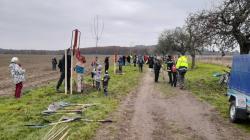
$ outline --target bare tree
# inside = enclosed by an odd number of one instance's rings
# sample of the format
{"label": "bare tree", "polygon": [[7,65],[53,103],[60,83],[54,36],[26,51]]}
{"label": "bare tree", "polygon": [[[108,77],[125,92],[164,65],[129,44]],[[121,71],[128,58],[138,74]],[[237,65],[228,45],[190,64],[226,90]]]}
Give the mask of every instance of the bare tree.
{"label": "bare tree", "polygon": [[196,30],[198,26],[192,16],[191,16],[187,19],[187,23],[186,26],[182,27],[178,27],[173,30],[166,30],[160,35],[157,48],[156,50],[159,52],[166,54],[168,53],[170,54],[174,52],[179,52],[183,54],[184,54],[187,52],[189,53],[192,58],[192,64],[191,68],[194,68],[195,66],[195,57],[197,53],[200,53],[205,43],[204,38],[200,36],[200,32]]}
{"label": "bare tree", "polygon": [[192,59],[192,63],[191,68],[193,69],[195,66],[195,57],[197,53],[201,54],[202,51],[205,46],[210,46],[211,40],[205,36],[203,34],[199,29],[203,27],[202,26],[199,22],[196,22],[197,17],[198,16],[194,14],[190,14],[187,19],[186,22],[185,29],[187,38],[186,49],[189,53]]}
{"label": "bare tree", "polygon": [[201,25],[199,29],[201,32],[202,30],[203,35],[210,37],[212,41],[212,43],[217,44],[221,46],[220,50],[229,49],[233,49],[237,46],[241,47],[240,48],[240,53],[243,54],[248,54],[250,50],[250,1],[248,0],[225,0],[223,4],[220,6],[212,10],[205,10],[200,12],[198,17],[197,20]]}
{"label": "bare tree", "polygon": [[99,17],[100,16],[95,16],[94,18],[93,27],[92,32],[93,30],[93,35],[95,39],[96,51],[96,56],[97,54],[97,50],[98,44],[102,36],[104,28],[104,23],[102,19],[100,22]]}
{"label": "bare tree", "polygon": [[155,50],[157,54],[158,53],[164,55],[165,55],[173,50],[174,47],[172,46],[174,45],[173,34],[174,30],[166,30],[162,32],[158,40],[158,44]]}

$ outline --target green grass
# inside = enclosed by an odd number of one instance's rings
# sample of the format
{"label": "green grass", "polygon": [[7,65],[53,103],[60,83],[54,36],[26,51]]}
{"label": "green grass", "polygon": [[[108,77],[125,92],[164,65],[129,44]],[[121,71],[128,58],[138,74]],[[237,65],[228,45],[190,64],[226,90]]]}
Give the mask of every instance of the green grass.
{"label": "green grass", "polygon": [[[57,121],[62,115],[54,115],[49,117],[45,117],[40,115],[41,111],[46,109],[49,104],[53,102],[60,101],[68,101],[74,103],[101,103],[98,106],[89,108],[84,114],[84,117],[91,119],[103,119],[107,117],[110,112],[114,111],[122,98],[132,90],[136,88],[138,81],[141,76],[141,74],[137,72],[137,68],[131,67],[124,67],[125,75],[115,75],[112,73],[112,69],[110,69],[110,73],[111,79],[109,85],[109,96],[107,97],[104,96],[103,92],[98,92],[94,90],[90,91],[86,94],[82,95],[68,95],[60,94],[56,93],[54,85],[39,88],[32,90],[26,91],[24,96],[21,97],[21,99],[17,100],[11,97],[1,97],[0,100],[0,140],[11,140],[22,139],[32,140],[41,139],[52,127],[38,129],[30,128],[23,126],[26,124],[40,123],[44,123],[44,119],[52,121]],[[100,124],[96,123],[73,122],[68,124],[71,129],[69,138],[73,140],[76,139],[90,139],[94,135],[96,130]],[[88,75],[87,81],[90,81],[90,77]]]}
{"label": "green grass", "polygon": [[[227,68],[226,67],[218,65],[210,64],[199,63],[195,69],[193,70],[188,71],[186,76],[187,82],[186,82],[188,90],[192,91],[192,93],[198,97],[203,101],[205,101],[209,103],[216,108],[225,119],[229,118],[228,117],[228,112],[229,104],[228,99],[225,95],[227,91],[226,87],[223,87],[219,86],[218,82],[218,78],[214,77],[213,76],[214,73],[218,72],[223,73],[223,70]],[[246,128],[244,129],[250,132],[250,124],[248,123],[237,124],[242,128]]]}

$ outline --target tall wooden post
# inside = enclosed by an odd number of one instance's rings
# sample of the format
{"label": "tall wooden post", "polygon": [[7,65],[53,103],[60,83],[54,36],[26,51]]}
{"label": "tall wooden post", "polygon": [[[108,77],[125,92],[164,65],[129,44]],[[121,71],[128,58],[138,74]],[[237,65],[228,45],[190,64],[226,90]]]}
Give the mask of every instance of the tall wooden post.
{"label": "tall wooden post", "polygon": [[116,54],[114,54],[114,74],[116,74]]}
{"label": "tall wooden post", "polygon": [[71,70],[70,83],[70,92],[71,96],[73,93],[73,61],[74,63],[73,58],[74,60],[73,52],[73,48],[71,48]]}
{"label": "tall wooden post", "polygon": [[67,49],[65,49],[65,81],[64,79],[65,83],[65,94],[67,94],[67,84],[70,84],[68,83],[67,82]]}
{"label": "tall wooden post", "polygon": [[78,48],[80,43],[78,45],[78,38],[80,42],[79,36],[80,38],[79,34],[79,30],[77,29],[75,29],[72,34],[73,35],[72,38],[73,42],[74,40],[73,45],[73,47],[71,44],[71,72],[70,87],[70,94],[74,93],[73,92],[73,69],[75,56],[76,54],[75,55],[76,51],[74,51]]}

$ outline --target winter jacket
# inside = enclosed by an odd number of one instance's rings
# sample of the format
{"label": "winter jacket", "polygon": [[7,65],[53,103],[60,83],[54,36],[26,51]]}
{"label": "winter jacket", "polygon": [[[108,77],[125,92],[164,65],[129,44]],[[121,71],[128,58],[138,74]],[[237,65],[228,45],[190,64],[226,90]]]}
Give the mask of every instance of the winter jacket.
{"label": "winter jacket", "polygon": [[83,63],[79,62],[77,62],[76,65],[75,70],[77,74],[84,74],[85,72],[85,68]]}
{"label": "winter jacket", "polygon": [[95,76],[95,81],[100,82],[101,82],[101,77],[102,73],[101,75],[101,70],[97,70]]}
{"label": "winter jacket", "polygon": [[137,56],[135,55],[133,59],[133,63],[136,63],[137,61]]}
{"label": "winter jacket", "polygon": [[188,68],[188,61],[186,56],[180,56],[182,57],[178,58],[176,66],[177,69],[179,69],[183,67]]}
{"label": "winter jacket", "polygon": [[129,56],[127,56],[127,62],[130,63],[131,61],[131,57]]}
{"label": "winter jacket", "polygon": [[[60,61],[59,59],[58,69],[59,67],[60,71],[60,72],[64,73],[65,71],[65,54]],[[67,55],[67,73],[70,73],[71,69],[71,55]]]}
{"label": "winter jacket", "polygon": [[106,57],[104,62],[105,64],[105,70],[108,70],[109,68],[109,59],[110,58]]}
{"label": "winter jacket", "polygon": [[110,76],[108,74],[104,74],[103,81],[103,87],[108,86],[108,83],[110,79]]}
{"label": "winter jacket", "polygon": [[101,82],[102,78],[101,80],[102,74],[102,66],[100,65],[98,65],[94,78],[96,82]]}
{"label": "winter jacket", "polygon": [[56,58],[52,58],[52,64],[55,65],[57,64],[57,59]]}
{"label": "winter jacket", "polygon": [[170,71],[172,70],[172,65],[173,67],[174,61],[173,60],[168,58],[166,62],[167,66],[167,70]]}
{"label": "winter jacket", "polygon": [[139,65],[143,65],[144,63],[144,61],[142,57],[139,57],[138,59],[138,63]]}
{"label": "winter jacket", "polygon": [[157,59],[156,62],[154,64],[154,70],[156,71],[160,71],[161,67],[161,65],[159,61]]}
{"label": "winter jacket", "polygon": [[18,64],[14,63],[11,63],[9,66],[12,79],[15,85],[16,84],[17,84],[21,82],[25,81],[25,70],[21,68]]}
{"label": "winter jacket", "polygon": [[154,62],[154,58],[153,57],[149,57],[148,61],[149,67],[149,68],[153,68]]}
{"label": "winter jacket", "polygon": [[119,66],[122,66],[123,64],[123,58],[121,56],[118,61]]}

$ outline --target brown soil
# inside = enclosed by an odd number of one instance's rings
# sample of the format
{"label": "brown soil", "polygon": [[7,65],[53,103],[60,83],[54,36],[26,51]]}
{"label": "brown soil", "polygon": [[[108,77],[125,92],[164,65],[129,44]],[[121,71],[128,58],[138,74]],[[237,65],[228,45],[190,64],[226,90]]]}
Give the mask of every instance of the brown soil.
{"label": "brown soil", "polygon": [[[174,89],[168,86],[167,83],[163,82],[156,84],[154,83],[152,73],[147,72],[144,77],[141,84],[138,89],[130,94],[121,104],[117,112],[113,113],[110,118],[118,121],[116,123],[103,125],[101,127],[97,132],[93,140],[173,140],[234,140],[248,140],[250,135],[237,128],[232,124],[220,117],[215,109],[209,105],[198,100],[191,94],[187,91],[183,91],[178,89]],[[162,92],[158,87],[162,84],[165,84],[169,90]]]}
{"label": "brown soil", "polygon": [[[26,80],[24,83],[24,90],[49,84],[50,82],[54,82],[58,80],[60,76],[60,73],[58,68],[57,67],[57,71],[52,71],[51,60],[54,56],[48,55],[8,55],[0,54],[0,96],[7,95],[14,95],[14,92],[15,86],[12,82],[10,75],[9,68],[8,68],[10,60],[13,56],[17,56],[20,60],[23,68],[26,70]],[[90,72],[89,68],[90,68],[91,61],[93,60],[94,56],[86,56],[87,58],[87,62],[85,66],[88,68],[88,72]],[[100,55],[100,61],[103,62],[104,57]],[[58,61],[63,56],[56,56]]]}
{"label": "brown soil", "polygon": [[[57,79],[59,75],[59,71],[52,71],[51,68],[51,58],[54,56],[44,55],[0,55],[0,61],[1,59],[0,66],[0,96],[5,95],[13,95],[14,91],[14,85],[12,82],[10,75],[8,66],[9,66],[10,59],[14,56],[18,56],[21,61],[22,67],[27,70],[26,71],[26,80],[24,83],[24,90],[28,88],[31,88],[47,84],[52,81]],[[57,55],[57,59],[61,58]]]}

